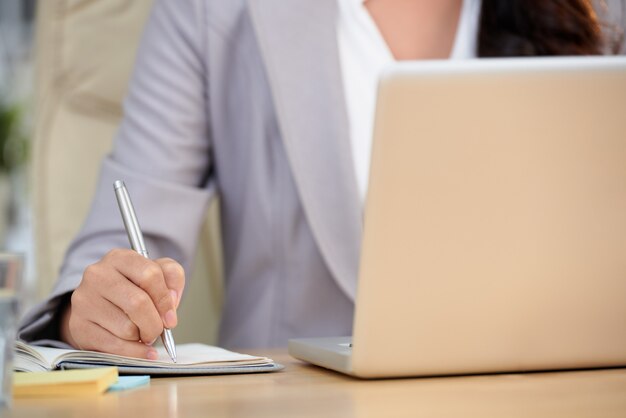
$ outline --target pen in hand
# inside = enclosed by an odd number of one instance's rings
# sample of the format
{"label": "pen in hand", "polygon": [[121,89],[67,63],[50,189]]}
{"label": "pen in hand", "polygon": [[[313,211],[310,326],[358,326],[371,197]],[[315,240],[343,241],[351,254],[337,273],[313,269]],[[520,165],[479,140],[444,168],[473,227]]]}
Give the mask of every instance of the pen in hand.
{"label": "pen in hand", "polygon": [[[124,182],[118,180],[114,182],[114,189],[117,200],[124,224],[130,243],[132,249],[146,258],[149,258],[142,234],[130,197],[126,188]],[[163,344],[172,361],[176,363],[176,349],[171,330],[166,327],[161,335]]]}

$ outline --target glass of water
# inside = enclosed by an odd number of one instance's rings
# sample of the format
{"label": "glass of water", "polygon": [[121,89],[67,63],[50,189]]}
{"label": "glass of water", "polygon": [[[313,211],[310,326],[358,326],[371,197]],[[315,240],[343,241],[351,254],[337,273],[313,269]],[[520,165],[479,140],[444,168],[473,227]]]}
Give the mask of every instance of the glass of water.
{"label": "glass of water", "polygon": [[13,356],[18,316],[18,289],[21,279],[23,264],[23,260],[22,256],[15,254],[0,253],[0,409],[10,405],[11,399],[13,364]]}

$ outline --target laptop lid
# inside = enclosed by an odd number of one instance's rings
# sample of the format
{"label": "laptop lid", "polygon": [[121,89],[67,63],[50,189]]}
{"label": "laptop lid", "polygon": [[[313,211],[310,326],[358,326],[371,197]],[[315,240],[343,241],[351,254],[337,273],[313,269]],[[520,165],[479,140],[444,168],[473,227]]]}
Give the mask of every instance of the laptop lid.
{"label": "laptop lid", "polygon": [[626,365],[626,58],[586,58],[506,59],[398,64],[388,71],[380,83],[353,337],[352,366],[354,374],[365,377],[472,373]]}

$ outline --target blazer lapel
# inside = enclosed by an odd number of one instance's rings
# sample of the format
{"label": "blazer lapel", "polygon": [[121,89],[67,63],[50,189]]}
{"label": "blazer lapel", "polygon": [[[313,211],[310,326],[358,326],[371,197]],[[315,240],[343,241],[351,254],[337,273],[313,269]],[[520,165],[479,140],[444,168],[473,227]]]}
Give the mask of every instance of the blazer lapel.
{"label": "blazer lapel", "polygon": [[286,150],[306,215],[322,255],[340,287],[350,298],[355,299],[362,229],[362,213],[351,152],[336,36],[337,0],[248,0],[250,13],[266,67]]}

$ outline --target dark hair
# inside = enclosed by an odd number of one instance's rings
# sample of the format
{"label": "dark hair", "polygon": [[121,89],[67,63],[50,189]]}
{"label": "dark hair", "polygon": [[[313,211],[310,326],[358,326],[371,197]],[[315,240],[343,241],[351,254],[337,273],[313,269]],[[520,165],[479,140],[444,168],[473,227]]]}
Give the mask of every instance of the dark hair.
{"label": "dark hair", "polygon": [[485,57],[537,56],[558,55],[599,55],[612,48],[614,52],[618,49],[618,39],[609,33],[616,28],[609,28],[601,22],[593,6],[594,0],[483,0],[478,38],[478,56]]}

